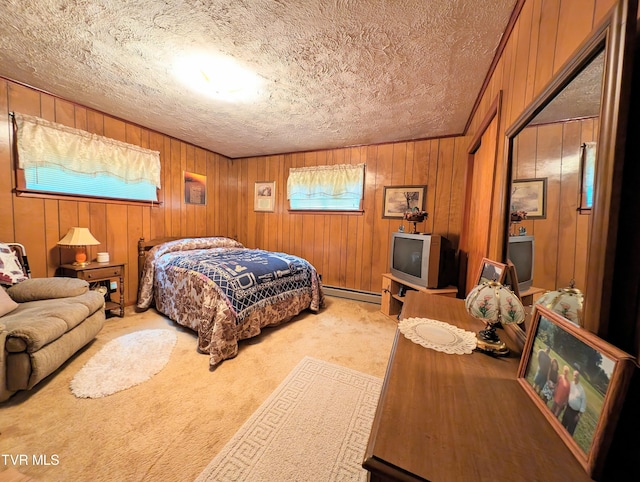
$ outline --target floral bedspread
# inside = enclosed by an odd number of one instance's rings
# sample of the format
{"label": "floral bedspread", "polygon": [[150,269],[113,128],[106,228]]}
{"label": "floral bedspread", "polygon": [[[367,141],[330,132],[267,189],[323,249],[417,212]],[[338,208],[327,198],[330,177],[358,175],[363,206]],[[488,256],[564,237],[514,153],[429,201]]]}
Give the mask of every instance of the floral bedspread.
{"label": "floral bedspread", "polygon": [[147,255],[141,278],[137,306],[145,310],[155,302],[156,309],[178,323],[198,332],[198,350],[210,354],[210,365],[214,366],[224,360],[238,355],[238,341],[258,335],[263,327],[283,323],[307,308],[317,312],[323,304],[322,287],[316,270],[307,260],[287,254],[248,249],[238,242],[228,238],[217,237],[213,238],[192,238],[169,242],[153,247]]}

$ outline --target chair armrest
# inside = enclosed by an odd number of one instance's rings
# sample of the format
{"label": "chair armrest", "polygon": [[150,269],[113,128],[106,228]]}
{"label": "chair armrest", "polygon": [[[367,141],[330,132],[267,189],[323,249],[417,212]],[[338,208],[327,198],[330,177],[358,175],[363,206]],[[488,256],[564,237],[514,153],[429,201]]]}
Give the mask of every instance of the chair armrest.
{"label": "chair armrest", "polygon": [[6,290],[7,294],[15,301],[19,303],[40,300],[72,297],[81,295],[89,290],[89,283],[85,280],[74,278],[56,277],[54,278],[38,278],[28,279],[12,286]]}

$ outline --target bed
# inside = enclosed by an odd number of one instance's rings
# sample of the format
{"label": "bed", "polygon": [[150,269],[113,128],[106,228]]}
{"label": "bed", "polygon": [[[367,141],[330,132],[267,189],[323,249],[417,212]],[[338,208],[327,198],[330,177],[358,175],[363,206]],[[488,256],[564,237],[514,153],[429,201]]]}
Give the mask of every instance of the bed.
{"label": "bed", "polygon": [[175,239],[167,238],[146,242],[141,238],[139,242],[139,286],[137,308],[144,310],[152,306],[175,322],[196,332],[198,336],[198,350],[210,356],[209,365],[214,367],[224,360],[234,357],[238,354],[238,341],[257,336],[263,327],[277,325],[289,321],[304,310],[319,311],[324,301],[320,278],[314,267],[305,259],[288,254],[247,248],[237,241],[224,237],[204,237]]}

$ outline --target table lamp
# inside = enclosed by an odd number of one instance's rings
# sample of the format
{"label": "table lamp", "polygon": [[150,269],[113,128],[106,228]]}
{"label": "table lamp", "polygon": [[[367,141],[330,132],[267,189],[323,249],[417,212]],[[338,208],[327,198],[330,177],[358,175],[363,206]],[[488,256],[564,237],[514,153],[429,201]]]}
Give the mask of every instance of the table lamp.
{"label": "table lamp", "polygon": [[540,304],[559,314],[577,326],[582,326],[583,293],[579,289],[575,288],[575,281],[572,279],[569,287],[559,289],[554,291],[550,291],[541,296],[535,303]]}
{"label": "table lamp", "polygon": [[487,323],[487,328],[480,331],[477,336],[478,340],[477,349],[486,353],[497,356],[508,356],[509,350],[505,343],[501,341],[496,331],[496,326],[500,324],[519,323],[525,320],[524,307],[517,296],[510,290],[497,281],[486,281],[475,286],[465,299],[465,307],[470,315]]}
{"label": "table lamp", "polygon": [[101,243],[96,240],[87,228],[83,227],[71,227],[67,233],[57,244],[62,247],[73,248],[75,249],[75,260],[74,265],[85,266],[89,264],[87,260],[86,246],[91,245],[98,245]]}

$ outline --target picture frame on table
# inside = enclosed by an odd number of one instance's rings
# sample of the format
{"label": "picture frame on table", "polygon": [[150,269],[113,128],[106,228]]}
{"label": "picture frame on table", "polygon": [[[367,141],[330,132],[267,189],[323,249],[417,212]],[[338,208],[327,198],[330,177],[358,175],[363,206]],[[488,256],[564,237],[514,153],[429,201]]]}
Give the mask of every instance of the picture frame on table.
{"label": "picture frame on table", "polygon": [[[589,476],[596,478],[600,475],[612,439],[635,366],[633,357],[590,332],[582,329],[544,306],[535,305],[516,379],[584,468]],[[557,378],[553,375],[557,365]],[[551,368],[544,374],[547,365]],[[548,382],[555,377],[555,383]]]}
{"label": "picture frame on table", "polygon": [[547,178],[533,178],[525,179],[513,180],[511,191],[511,211],[516,212],[523,211],[527,213],[526,219],[542,219],[546,218],[546,204]]}
{"label": "picture frame on table", "polygon": [[396,219],[403,219],[406,212],[416,208],[421,211],[425,211],[427,185],[410,185],[408,186],[385,186],[383,200],[383,218]]}
{"label": "picture frame on table", "polygon": [[484,282],[492,281],[496,281],[501,284],[504,284],[505,277],[507,273],[507,265],[487,258],[483,258],[476,279],[477,280],[476,284],[480,284]]}
{"label": "picture frame on table", "polygon": [[254,189],[254,211],[265,212],[273,212],[275,209],[275,181],[256,181]]}

